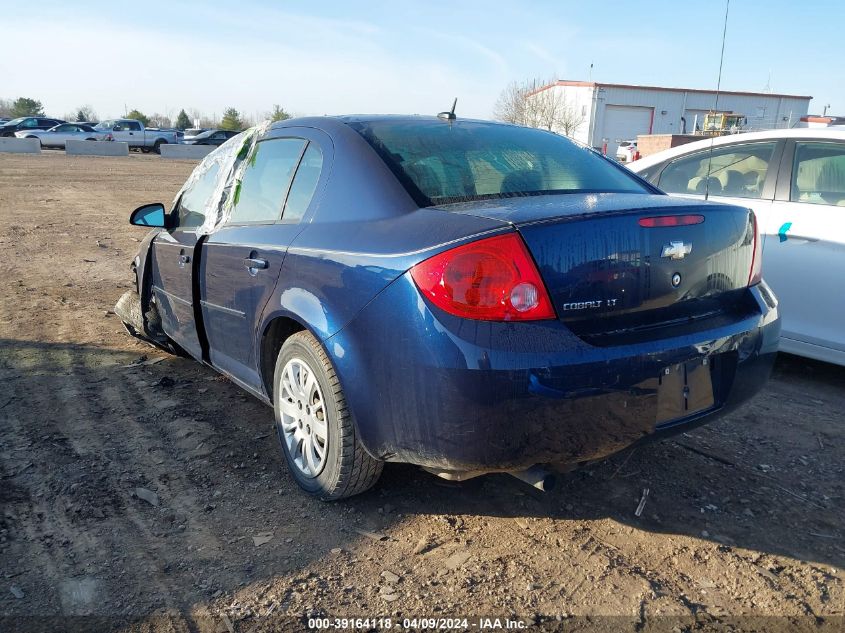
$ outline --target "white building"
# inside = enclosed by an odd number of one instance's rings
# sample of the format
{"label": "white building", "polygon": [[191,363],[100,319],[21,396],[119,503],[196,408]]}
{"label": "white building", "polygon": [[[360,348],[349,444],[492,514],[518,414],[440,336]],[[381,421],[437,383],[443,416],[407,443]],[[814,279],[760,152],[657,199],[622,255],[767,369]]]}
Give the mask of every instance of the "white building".
{"label": "white building", "polygon": [[[571,136],[582,143],[601,149],[606,141],[608,155],[615,155],[619,140],[634,139],[643,134],[693,134],[697,122],[700,129],[705,114],[714,109],[716,94],[714,90],[674,88],[560,80],[536,91],[552,90],[571,108],[580,121]],[[719,91],[718,111],[742,114],[747,117],[746,131],[755,130],[794,127],[807,113],[811,96],[804,96],[768,93]]]}

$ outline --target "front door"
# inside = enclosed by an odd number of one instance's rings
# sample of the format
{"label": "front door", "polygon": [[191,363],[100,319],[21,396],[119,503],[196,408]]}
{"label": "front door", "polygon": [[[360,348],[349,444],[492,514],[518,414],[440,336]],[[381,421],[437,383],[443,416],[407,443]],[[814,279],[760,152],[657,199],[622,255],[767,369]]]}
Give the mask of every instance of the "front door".
{"label": "front door", "polygon": [[198,360],[202,360],[202,352],[195,322],[193,296],[193,270],[194,252],[197,241],[197,234],[190,230],[178,228],[170,231],[162,231],[153,241],[152,266],[152,289],[157,309],[162,320],[162,328],[173,341]]}
{"label": "front door", "polygon": [[195,291],[197,285],[195,279],[196,248],[200,239],[197,230],[204,223],[207,204],[214,190],[219,170],[219,164],[214,164],[185,190],[171,213],[170,223],[172,228],[161,232],[154,240],[152,246],[152,282],[153,294],[162,322],[163,331],[176,343],[199,361],[203,356],[196,320]]}
{"label": "front door", "polygon": [[261,379],[255,352],[257,322],[278,280],[287,248],[300,229],[298,222],[283,219],[283,211],[294,174],[308,142],[300,138],[274,138],[258,142],[255,155],[246,168],[236,193],[230,218],[204,242],[200,267],[202,316],[212,364],[253,389],[261,392]]}

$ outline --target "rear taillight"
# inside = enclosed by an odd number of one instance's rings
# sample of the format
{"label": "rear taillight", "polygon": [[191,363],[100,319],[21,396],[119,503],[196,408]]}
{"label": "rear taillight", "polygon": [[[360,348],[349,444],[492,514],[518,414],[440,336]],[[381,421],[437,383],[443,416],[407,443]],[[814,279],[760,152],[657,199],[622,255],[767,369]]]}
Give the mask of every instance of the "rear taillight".
{"label": "rear taillight", "polygon": [[751,221],[753,233],[753,248],[752,261],[748,283],[748,287],[759,283],[762,279],[762,242],[757,219],[753,211],[751,211]]}
{"label": "rear taillight", "polygon": [[434,256],[414,266],[410,271],[412,278],[422,293],[439,308],[453,315],[469,319],[496,321],[522,321],[552,319],[556,317],[550,298],[532,258],[518,233],[509,233],[462,245]]}

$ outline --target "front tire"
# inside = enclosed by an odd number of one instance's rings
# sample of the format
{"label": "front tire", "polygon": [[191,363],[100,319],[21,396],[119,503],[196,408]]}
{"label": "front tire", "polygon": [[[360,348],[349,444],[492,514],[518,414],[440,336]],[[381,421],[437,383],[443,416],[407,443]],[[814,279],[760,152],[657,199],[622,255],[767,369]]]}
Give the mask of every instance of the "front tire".
{"label": "front tire", "polygon": [[373,486],[381,474],[383,463],[371,457],[363,448],[359,440],[338,379],[327,355],[315,337],[308,332],[299,332],[289,337],[282,346],[275,366],[273,395],[277,434],[291,474],[301,488],[310,494],[323,500],[336,500],[362,493]]}

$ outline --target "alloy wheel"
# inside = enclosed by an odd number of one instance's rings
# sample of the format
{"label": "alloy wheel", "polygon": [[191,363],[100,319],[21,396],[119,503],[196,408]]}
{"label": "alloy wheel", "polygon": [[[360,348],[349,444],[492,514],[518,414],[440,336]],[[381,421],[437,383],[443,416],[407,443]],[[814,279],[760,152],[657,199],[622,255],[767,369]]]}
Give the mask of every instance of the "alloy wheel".
{"label": "alloy wheel", "polygon": [[302,474],[310,478],[318,477],[325,465],[328,445],[328,432],[325,401],[315,374],[306,361],[296,356],[287,362],[281,374],[281,383],[277,389],[279,409],[281,413],[281,432],[292,461]]}

